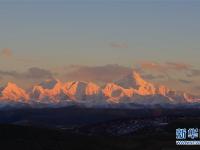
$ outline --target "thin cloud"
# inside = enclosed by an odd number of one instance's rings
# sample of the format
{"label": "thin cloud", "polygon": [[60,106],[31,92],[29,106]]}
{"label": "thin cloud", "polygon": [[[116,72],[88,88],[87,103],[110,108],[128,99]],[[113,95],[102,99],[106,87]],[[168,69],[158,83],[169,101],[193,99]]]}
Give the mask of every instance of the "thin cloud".
{"label": "thin cloud", "polygon": [[166,64],[170,69],[179,70],[189,70],[191,67],[191,65],[183,63],[167,62]]}
{"label": "thin cloud", "polygon": [[[193,66],[189,64],[176,62],[156,63],[158,62],[143,62],[141,63],[140,63],[139,67],[143,70],[145,70],[157,73],[162,73],[167,78],[169,79],[167,80],[171,80],[174,77],[172,76],[171,75],[171,74],[176,73],[181,74],[188,77],[192,77],[200,75],[200,71],[193,69]],[[183,84],[183,81],[182,82]]]}
{"label": "thin cloud", "polygon": [[91,81],[106,82],[110,82],[119,79],[128,74],[132,71],[132,69],[128,67],[121,66],[116,64],[108,64],[110,65],[98,66],[70,66],[74,68],[73,69],[72,71],[66,74],[66,77],[73,80],[82,80]]}
{"label": "thin cloud", "polygon": [[1,50],[0,55],[0,56],[5,58],[9,58],[13,57],[13,51],[9,48],[5,48]]}
{"label": "thin cloud", "polygon": [[194,86],[194,90],[196,90],[200,91],[200,86],[196,86],[195,88]]}
{"label": "thin cloud", "polygon": [[11,60],[16,62],[27,63],[35,62],[36,60],[31,59],[33,58],[24,57],[24,58],[19,56],[17,57],[14,53],[12,49],[8,48],[3,48],[0,52],[0,58],[4,58],[5,61],[6,59],[10,61]]}
{"label": "thin cloud", "polygon": [[38,79],[53,78],[53,77],[52,73],[48,70],[35,67],[31,68],[30,68],[25,72],[21,73],[16,71],[4,71],[0,70],[0,75],[3,76],[8,76],[18,79]]}
{"label": "thin cloud", "polygon": [[172,71],[176,70],[174,71],[180,71],[187,70],[191,69],[191,66],[187,64],[183,63],[179,63],[171,62],[164,63],[148,62],[144,62],[139,65],[144,69],[146,69],[156,71],[162,72],[165,71],[165,72],[170,70]]}
{"label": "thin cloud", "polygon": [[183,79],[179,79],[178,81],[184,84],[192,84],[194,82],[192,81]]}
{"label": "thin cloud", "polygon": [[200,76],[200,70],[198,69],[191,69],[189,73],[187,73],[187,77],[196,77]]}
{"label": "thin cloud", "polygon": [[144,78],[149,80],[153,80],[164,79],[166,77],[163,75],[156,75],[150,74],[147,74],[143,75]]}
{"label": "thin cloud", "polygon": [[124,43],[117,43],[113,42],[109,44],[111,45],[110,46],[113,48],[124,49],[128,48],[128,44]]}
{"label": "thin cloud", "polygon": [[37,78],[35,79],[40,78],[53,78],[53,73],[52,75],[51,71],[48,70],[35,67],[31,68],[29,68],[29,69],[25,74],[26,77],[29,78]]}

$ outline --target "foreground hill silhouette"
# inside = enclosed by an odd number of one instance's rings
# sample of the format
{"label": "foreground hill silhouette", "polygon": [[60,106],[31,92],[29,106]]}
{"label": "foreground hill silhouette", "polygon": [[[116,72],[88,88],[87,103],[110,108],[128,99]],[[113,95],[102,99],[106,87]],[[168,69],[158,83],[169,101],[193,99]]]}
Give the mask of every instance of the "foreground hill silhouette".
{"label": "foreground hill silhouette", "polygon": [[[74,123],[73,125],[69,123],[71,118],[67,117],[68,121],[62,122],[62,127],[48,125],[39,121],[46,118],[38,116],[39,120],[33,118],[35,124],[24,124],[24,121],[20,126],[20,119],[28,118],[36,114],[35,110],[23,110],[20,116],[20,110],[13,112],[11,111],[5,119],[3,124],[1,119],[0,130],[0,141],[1,149],[6,150],[20,149],[21,150],[63,150],[67,149],[71,150],[80,149],[107,150],[128,150],[137,149],[142,150],[171,149],[176,150],[183,149],[187,150],[192,149],[199,149],[199,147],[179,147],[175,145],[175,128],[181,128],[200,127],[200,120],[198,117],[200,114],[200,110],[189,110],[185,109],[172,111],[161,109],[163,110],[149,110],[141,115],[142,110],[135,114],[136,111],[124,110],[119,111],[107,110],[101,110],[101,113],[97,112],[95,114],[95,110],[82,110],[82,114],[78,115],[83,117],[82,124],[78,122]],[[133,127],[135,121],[144,125],[137,130],[131,130],[127,132],[119,132],[120,130],[124,131],[126,124],[128,128]],[[105,114],[112,114],[119,117],[103,119],[98,120],[100,114],[105,116]],[[45,110],[48,115],[55,113],[60,110]],[[93,114],[96,116],[96,120],[92,122],[87,121],[94,118],[87,114]],[[131,113],[133,116],[125,117],[122,115],[122,111],[126,114]],[[10,124],[11,118],[19,121]],[[163,126],[158,125],[163,122],[168,123]],[[155,120],[158,124],[152,124]],[[58,113],[62,114],[64,110],[63,110]],[[55,119],[57,116],[52,120],[59,122]],[[111,129],[118,129],[116,130],[109,130]],[[9,121],[9,124],[5,123]]]}

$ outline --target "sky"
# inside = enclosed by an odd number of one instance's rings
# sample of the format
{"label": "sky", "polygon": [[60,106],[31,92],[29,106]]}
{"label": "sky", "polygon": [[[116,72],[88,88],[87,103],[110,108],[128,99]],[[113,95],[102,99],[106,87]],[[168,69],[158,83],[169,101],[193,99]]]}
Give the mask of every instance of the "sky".
{"label": "sky", "polygon": [[[110,81],[114,73],[120,74],[113,79],[115,80],[128,72],[130,68],[135,68],[151,80],[163,83],[178,89],[183,89],[198,94],[200,90],[200,29],[200,21],[199,17],[200,11],[200,0],[0,0],[0,83],[9,80],[13,80],[21,84],[25,84],[29,79],[32,82],[42,80],[43,78],[55,76],[64,80],[71,79]],[[98,77],[100,71],[102,73],[103,79]],[[115,70],[109,72],[108,70]]]}

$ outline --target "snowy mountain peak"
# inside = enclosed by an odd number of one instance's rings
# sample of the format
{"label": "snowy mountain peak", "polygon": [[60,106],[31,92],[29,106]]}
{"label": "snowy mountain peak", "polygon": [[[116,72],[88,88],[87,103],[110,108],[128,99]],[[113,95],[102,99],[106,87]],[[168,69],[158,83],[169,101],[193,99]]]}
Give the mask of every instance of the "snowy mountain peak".
{"label": "snowy mountain peak", "polygon": [[168,87],[161,85],[156,89],[156,93],[161,95],[166,96],[170,91],[170,89]]}
{"label": "snowy mountain peak", "polygon": [[133,72],[129,74],[117,82],[117,84],[118,84],[123,87],[128,88],[132,87],[134,88],[138,88],[140,86],[147,84],[147,81],[144,80],[138,72],[134,71],[131,71]]}
{"label": "snowy mountain peak", "polygon": [[32,96],[30,97],[39,101],[44,101],[49,100],[55,102],[56,102],[61,99],[66,99],[67,97],[62,90],[63,88],[63,83],[61,81],[57,80],[46,80],[40,84],[33,87],[30,95]]}
{"label": "snowy mountain peak", "polygon": [[148,81],[146,81],[142,78],[140,74],[135,71],[132,72],[132,78],[134,82],[135,80],[136,85],[142,86],[149,83],[146,82]]}
{"label": "snowy mountain peak", "polygon": [[100,91],[100,87],[94,83],[90,82],[89,82],[86,87],[85,92],[86,95],[94,95],[99,93]]}
{"label": "snowy mountain peak", "polygon": [[147,81],[137,72],[133,71],[133,72],[122,79],[116,83],[108,83],[103,87],[101,87],[96,84],[92,82],[76,81],[62,82],[56,79],[50,79],[46,80],[39,84],[33,86],[31,91],[27,95],[26,91],[17,86],[15,83],[10,82],[4,87],[0,88],[0,102],[5,102],[10,104],[12,102],[16,103],[21,102],[25,102],[31,105],[35,103],[42,103],[54,105],[62,103],[83,104],[88,106],[97,105],[117,104],[125,104],[132,103],[148,105],[159,104],[172,104],[187,103],[200,102],[200,98],[183,92],[179,92],[171,90],[165,86],[161,85],[156,86],[152,83]]}
{"label": "snowy mountain peak", "polygon": [[102,90],[104,95],[110,99],[108,100],[111,100],[117,102],[121,99],[125,97],[127,97],[125,98],[133,96],[134,92],[134,90],[132,88],[126,89],[114,83],[110,83],[106,84],[105,88]]}
{"label": "snowy mountain peak", "polygon": [[127,88],[131,88],[135,89],[135,92],[140,95],[154,95],[156,91],[156,89],[153,84],[149,82],[144,80],[141,76],[140,74],[135,71],[133,71],[133,72],[124,78],[117,82],[120,86]]}
{"label": "snowy mountain peak", "polygon": [[17,101],[28,101],[29,99],[29,95],[25,92],[26,91],[16,85],[15,83],[9,82],[8,82],[6,86],[2,88],[1,93],[0,100],[4,100]]}
{"label": "snowy mountain peak", "polygon": [[83,99],[88,96],[91,96],[99,94],[100,90],[100,87],[94,83],[91,82],[87,83],[89,82],[79,81],[73,81],[65,83],[63,89],[64,93],[70,97],[70,98],[74,100],[76,99],[80,100]]}

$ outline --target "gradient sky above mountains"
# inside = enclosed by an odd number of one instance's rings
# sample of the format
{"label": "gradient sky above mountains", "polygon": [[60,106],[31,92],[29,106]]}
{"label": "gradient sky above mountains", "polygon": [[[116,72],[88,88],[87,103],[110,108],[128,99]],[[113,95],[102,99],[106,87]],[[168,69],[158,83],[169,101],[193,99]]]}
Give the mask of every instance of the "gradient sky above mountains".
{"label": "gradient sky above mountains", "polygon": [[116,80],[130,71],[130,68],[135,68],[147,78],[155,82],[163,83],[175,88],[183,90],[191,91],[198,94],[200,90],[200,46],[199,42],[200,38],[200,21],[199,17],[200,11],[200,1],[196,0],[26,0],[0,0],[0,79],[2,83],[8,80],[13,80],[22,84],[29,82],[38,82],[44,78],[57,77],[63,79],[76,79],[97,80],[101,82],[109,81],[113,79]]}

